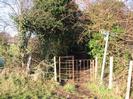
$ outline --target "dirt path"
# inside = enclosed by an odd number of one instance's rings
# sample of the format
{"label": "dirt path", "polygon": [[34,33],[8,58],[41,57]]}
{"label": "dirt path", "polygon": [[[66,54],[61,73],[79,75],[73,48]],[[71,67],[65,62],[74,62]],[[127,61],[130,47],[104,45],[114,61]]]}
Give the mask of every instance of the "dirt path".
{"label": "dirt path", "polygon": [[66,99],[98,99],[93,95],[95,94],[93,94],[88,90],[84,87],[80,85],[81,86],[77,86],[76,84],[76,91],[72,93],[67,92],[62,89],[64,88],[57,89],[55,92],[56,95],[60,97],[64,97]]}

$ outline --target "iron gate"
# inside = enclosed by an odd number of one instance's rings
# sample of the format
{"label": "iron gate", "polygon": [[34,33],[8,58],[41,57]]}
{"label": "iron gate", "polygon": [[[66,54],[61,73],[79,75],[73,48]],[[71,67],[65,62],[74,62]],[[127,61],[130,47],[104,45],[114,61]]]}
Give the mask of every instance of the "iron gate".
{"label": "iron gate", "polygon": [[74,56],[60,56],[57,61],[56,64],[57,62],[57,76],[60,83],[62,79],[63,80],[66,81],[71,80],[75,82],[84,81],[86,81],[91,80],[89,79],[94,77],[95,70],[94,72],[95,64],[95,60],[83,59],[74,59]]}

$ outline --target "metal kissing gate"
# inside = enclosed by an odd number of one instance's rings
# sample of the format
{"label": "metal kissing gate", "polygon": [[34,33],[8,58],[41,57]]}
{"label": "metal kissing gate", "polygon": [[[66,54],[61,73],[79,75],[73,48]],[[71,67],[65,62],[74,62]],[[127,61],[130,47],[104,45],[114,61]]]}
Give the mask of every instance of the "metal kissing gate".
{"label": "metal kissing gate", "polygon": [[75,82],[79,82],[83,81],[82,82],[90,80],[91,78],[95,78],[96,74],[96,66],[97,68],[95,60],[83,59],[75,59],[74,56],[61,56],[59,57],[57,58],[59,59],[55,58],[54,59],[54,70],[55,80],[61,82],[62,80],[67,81],[71,80]]}

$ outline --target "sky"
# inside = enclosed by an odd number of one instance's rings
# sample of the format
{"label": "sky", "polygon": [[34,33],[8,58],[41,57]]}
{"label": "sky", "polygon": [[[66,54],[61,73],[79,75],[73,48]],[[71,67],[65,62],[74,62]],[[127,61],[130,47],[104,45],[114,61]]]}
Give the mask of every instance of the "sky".
{"label": "sky", "polygon": [[10,18],[10,14],[13,12],[15,12],[11,9],[12,8],[4,3],[1,2],[8,2],[10,5],[11,3],[11,5],[14,9],[15,10],[18,8],[15,6],[15,2],[14,1],[16,0],[0,0],[0,32],[3,31],[7,32],[8,33],[12,36],[15,36],[17,33],[17,31],[13,24],[12,20]]}
{"label": "sky", "polygon": [[[1,3],[1,1],[8,2],[13,7],[16,12],[17,12],[17,8],[15,0],[0,0],[0,32],[3,31],[7,32],[8,33],[12,36],[14,36],[18,33],[16,28],[14,26],[9,16],[9,14],[13,12],[13,11],[10,6],[3,4],[5,3]],[[76,0],[77,4],[81,5],[79,6],[81,10],[84,10],[85,6],[86,3],[82,1],[86,1],[88,0]],[[133,6],[133,0],[127,0],[126,5],[128,5],[129,8],[133,8],[132,4]],[[94,0],[90,0],[88,1],[93,1]]]}

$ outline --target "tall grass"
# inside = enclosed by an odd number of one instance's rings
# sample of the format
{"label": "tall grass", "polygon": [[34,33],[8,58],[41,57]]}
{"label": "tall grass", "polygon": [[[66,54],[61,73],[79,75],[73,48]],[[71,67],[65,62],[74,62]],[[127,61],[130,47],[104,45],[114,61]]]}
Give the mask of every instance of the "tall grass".
{"label": "tall grass", "polygon": [[47,98],[52,99],[57,99],[57,98],[54,94],[53,96],[52,92],[54,89],[55,91],[58,86],[58,84],[54,82],[49,80],[45,80],[41,78],[39,78],[35,80],[32,77],[32,76],[27,75],[23,69],[21,68],[14,68],[11,70],[8,68],[4,69],[0,74],[0,99],[5,99],[9,98],[14,99],[49,99]]}
{"label": "tall grass", "polygon": [[98,96],[98,99],[124,99],[119,95],[117,94],[115,89],[111,89],[113,90],[107,89],[109,88],[99,83],[94,82],[90,82],[86,84],[85,83],[86,88],[91,91],[91,92],[97,96]]}

